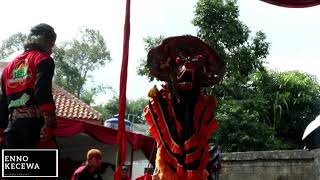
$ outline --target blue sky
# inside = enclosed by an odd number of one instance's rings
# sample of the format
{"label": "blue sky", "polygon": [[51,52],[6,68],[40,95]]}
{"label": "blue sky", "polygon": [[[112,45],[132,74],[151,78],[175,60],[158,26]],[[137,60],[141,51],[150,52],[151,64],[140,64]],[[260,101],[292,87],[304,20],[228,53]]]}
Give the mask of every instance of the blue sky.
{"label": "blue sky", "polygon": [[[44,0],[30,0],[26,1],[18,0],[12,0],[8,1],[0,1],[0,20],[1,24],[0,33],[0,39],[3,39],[16,32],[23,32],[27,33],[31,26],[41,22],[45,22],[52,25],[55,29],[58,35],[58,43],[62,41],[69,40],[75,37],[78,29],[82,26],[100,30],[105,39],[113,61],[93,74],[95,80],[91,83],[101,83],[111,85],[117,92],[119,87],[119,79],[122,53],[123,31],[125,0],[58,0],[54,1]],[[320,39],[320,23],[317,22],[320,18],[320,7],[316,7],[301,9],[293,9],[283,8],[267,4],[257,0],[239,0],[238,2],[240,9],[240,19],[254,32],[261,30],[266,33],[267,39],[271,44],[270,55],[266,58],[267,65],[270,69],[285,70],[298,70],[312,74],[320,78],[320,73],[318,66],[320,59],[320,51],[318,51]],[[136,67],[140,59],[146,56],[144,49],[143,38],[149,36],[172,36],[186,34],[196,35],[196,28],[191,24],[194,14],[194,7],[197,1],[193,0],[132,0],[131,5],[131,33],[127,91],[127,97],[130,99],[136,99],[140,97],[146,97],[147,91],[155,83],[149,83],[147,79],[136,75]],[[98,103],[106,102],[113,95],[109,90],[105,95],[101,96],[97,100]]]}

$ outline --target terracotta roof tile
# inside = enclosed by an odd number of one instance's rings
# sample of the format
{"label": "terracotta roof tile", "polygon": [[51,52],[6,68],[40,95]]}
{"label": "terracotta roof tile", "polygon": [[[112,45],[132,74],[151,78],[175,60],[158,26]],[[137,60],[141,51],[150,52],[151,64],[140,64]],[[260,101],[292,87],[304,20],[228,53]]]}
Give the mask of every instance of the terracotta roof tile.
{"label": "terracotta roof tile", "polygon": [[102,119],[102,114],[95,110],[91,107],[83,102],[73,95],[62,88],[56,85],[53,85],[53,96],[55,101],[56,107],[56,112],[57,116],[64,118],[71,119],[75,119],[87,121],[97,121],[100,125],[100,123]]}

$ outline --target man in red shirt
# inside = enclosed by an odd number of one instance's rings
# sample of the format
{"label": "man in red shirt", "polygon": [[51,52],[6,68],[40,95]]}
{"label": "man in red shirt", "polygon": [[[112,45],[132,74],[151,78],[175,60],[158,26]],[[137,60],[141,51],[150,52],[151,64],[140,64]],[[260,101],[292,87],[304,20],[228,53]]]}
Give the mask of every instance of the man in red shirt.
{"label": "man in red shirt", "polygon": [[92,149],[87,152],[87,158],[86,162],[75,171],[73,175],[71,180],[102,180],[102,178],[99,171],[101,166],[102,161],[101,160],[101,151],[97,149]]}
{"label": "man in red shirt", "polygon": [[0,78],[0,143],[3,143],[6,139],[6,147],[14,149],[27,148],[35,148],[40,139],[40,132],[41,132],[43,142],[52,139],[56,125],[55,106],[52,94],[52,80],[55,66],[53,60],[50,56],[56,40],[56,34],[54,30],[49,24],[42,23],[32,27],[24,45],[24,52],[18,56],[5,67]]}
{"label": "man in red shirt", "polygon": [[124,165],[122,168],[121,173],[121,180],[130,180],[128,167]]}

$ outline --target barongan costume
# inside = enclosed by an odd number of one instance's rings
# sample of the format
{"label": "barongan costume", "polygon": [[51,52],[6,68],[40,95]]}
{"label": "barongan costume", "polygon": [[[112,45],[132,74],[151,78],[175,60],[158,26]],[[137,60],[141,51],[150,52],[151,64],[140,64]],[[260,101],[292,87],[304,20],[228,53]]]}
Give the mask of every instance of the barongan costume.
{"label": "barongan costume", "polygon": [[[56,127],[55,106],[52,94],[52,80],[54,72],[54,62],[48,53],[44,52],[40,47],[34,47],[27,50],[18,56],[3,69],[1,78],[0,101],[0,135],[6,134],[7,146],[9,148],[34,148],[39,140],[40,138],[40,131],[44,124],[46,133],[53,133],[54,128]],[[43,35],[43,33],[50,33],[51,29],[47,30],[47,25],[40,24],[31,29],[31,36]],[[52,38],[53,43],[56,36],[52,28],[53,34],[46,34],[47,38]]]}
{"label": "barongan costume", "polygon": [[217,122],[215,119],[215,111],[217,104],[215,96],[206,96],[202,94],[201,87],[210,87],[216,84],[221,80],[225,70],[225,65],[211,48],[199,39],[192,36],[179,36],[165,39],[160,46],[150,50],[148,54],[147,64],[151,74],[158,79],[166,82],[159,91],[156,87],[152,88],[148,95],[150,99],[149,105],[144,109],[146,119],[150,126],[150,131],[157,143],[156,174],[160,180],[203,180],[207,178],[208,174],[206,168],[208,161],[208,140],[215,131],[217,127]]}

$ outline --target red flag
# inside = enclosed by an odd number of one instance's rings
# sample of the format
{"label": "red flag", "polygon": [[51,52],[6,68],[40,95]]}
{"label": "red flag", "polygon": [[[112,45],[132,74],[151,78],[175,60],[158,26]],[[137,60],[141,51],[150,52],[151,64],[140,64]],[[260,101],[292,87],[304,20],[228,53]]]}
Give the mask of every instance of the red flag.
{"label": "red flag", "polygon": [[262,0],[262,1],[279,6],[287,7],[292,8],[303,8],[315,6],[320,4],[320,0]]}
{"label": "red flag", "polygon": [[119,103],[119,107],[118,128],[117,145],[118,159],[116,163],[117,163],[117,168],[114,175],[114,180],[120,180],[122,167],[124,165],[126,157],[126,146],[125,127],[124,116],[125,118],[126,100],[126,96],[127,74],[128,61],[129,49],[130,27],[130,0],[126,0],[126,11],[125,20],[124,31],[123,52],[122,63],[120,79],[120,84]]}

